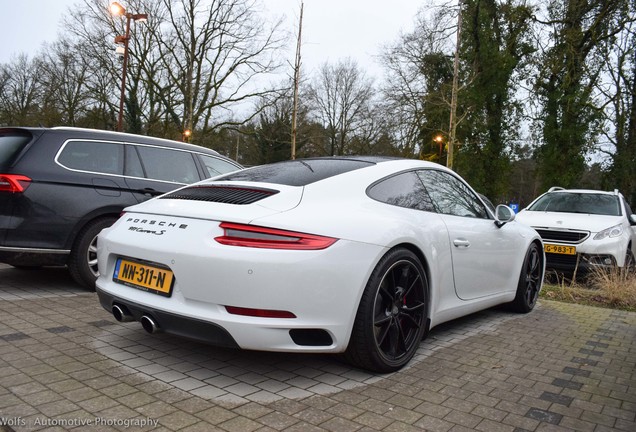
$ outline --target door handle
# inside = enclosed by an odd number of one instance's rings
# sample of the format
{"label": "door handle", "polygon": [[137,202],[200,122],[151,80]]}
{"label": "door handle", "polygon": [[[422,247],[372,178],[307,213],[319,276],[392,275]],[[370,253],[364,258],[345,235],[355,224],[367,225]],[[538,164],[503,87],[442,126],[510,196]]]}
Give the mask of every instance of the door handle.
{"label": "door handle", "polygon": [[470,247],[470,243],[468,240],[462,239],[455,239],[453,242],[454,246],[458,248],[466,248]]}

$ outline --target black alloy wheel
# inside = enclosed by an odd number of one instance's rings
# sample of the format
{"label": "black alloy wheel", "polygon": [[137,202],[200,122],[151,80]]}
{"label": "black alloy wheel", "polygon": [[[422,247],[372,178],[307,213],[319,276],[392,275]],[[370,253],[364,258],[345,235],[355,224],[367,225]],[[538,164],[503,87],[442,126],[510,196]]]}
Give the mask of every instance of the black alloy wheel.
{"label": "black alloy wheel", "polygon": [[410,250],[399,248],[388,252],[375,268],[365,288],[357,314],[351,340],[345,355],[349,361],[358,366],[378,372],[390,372],[400,369],[412,359],[426,330],[428,322],[428,281],[424,270],[417,257]]}
{"label": "black alloy wheel", "polygon": [[543,268],[543,257],[536,243],[532,243],[527,251],[522,268],[518,284],[516,296],[514,300],[511,304],[513,310],[517,312],[524,313],[530,312],[536,304],[541,286],[542,282]]}

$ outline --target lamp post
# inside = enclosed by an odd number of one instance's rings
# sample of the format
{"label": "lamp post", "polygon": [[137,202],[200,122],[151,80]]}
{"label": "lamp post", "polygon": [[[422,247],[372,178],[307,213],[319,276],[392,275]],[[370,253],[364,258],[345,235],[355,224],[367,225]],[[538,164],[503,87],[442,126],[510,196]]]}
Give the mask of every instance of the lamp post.
{"label": "lamp post", "polygon": [[463,0],[458,0],[458,20],[456,36],[456,42],[454,58],[452,89],[450,112],[448,148],[447,159],[447,167],[453,170],[454,158],[454,151],[456,136],[457,118],[456,120],[457,103],[458,83],[459,55],[461,39],[462,23],[462,10]]}
{"label": "lamp post", "polygon": [[131,20],[138,22],[144,22],[148,19],[148,14],[134,14],[127,12],[123,6],[117,2],[113,2],[110,6],[110,11],[113,16],[125,16],[126,20],[125,35],[123,36],[120,35],[115,37],[115,43],[118,44],[122,43],[124,47],[123,56],[120,102],[118,120],[117,130],[122,132],[123,120],[123,115],[125,92],[125,85],[127,72],[128,54],[128,47],[130,36],[130,26]]}
{"label": "lamp post", "polygon": [[182,134],[182,141],[188,143],[190,142],[190,138],[192,134],[192,131],[189,129],[185,129]]}
{"label": "lamp post", "polygon": [[438,134],[434,136],[433,140],[437,145],[438,143],[439,151],[439,158],[441,161],[442,151],[442,147],[444,139],[442,135],[440,134]]}

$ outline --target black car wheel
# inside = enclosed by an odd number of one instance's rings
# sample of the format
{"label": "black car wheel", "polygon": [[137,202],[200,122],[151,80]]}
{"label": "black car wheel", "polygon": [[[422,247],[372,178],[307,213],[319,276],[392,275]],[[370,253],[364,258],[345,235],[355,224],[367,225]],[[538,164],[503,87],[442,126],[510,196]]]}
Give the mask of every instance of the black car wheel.
{"label": "black car wheel", "polygon": [[345,355],[348,361],[359,367],[378,372],[390,372],[400,369],[412,359],[424,334],[428,321],[428,283],[426,274],[417,256],[407,249],[398,248],[390,251],[382,258],[374,270],[367,284],[358,309],[350,342]]}
{"label": "black car wheel", "polygon": [[515,300],[511,304],[512,309],[517,312],[524,313],[530,312],[534,307],[538,298],[539,292],[541,286],[543,271],[543,259],[539,248],[536,243],[532,243],[529,248],[526,254],[519,279]]}
{"label": "black car wheel", "polygon": [[625,264],[624,266],[628,273],[629,272],[636,272],[636,260],[632,251],[628,246],[628,248],[626,252]]}
{"label": "black car wheel", "polygon": [[69,258],[68,267],[71,275],[76,282],[91,290],[95,290],[95,282],[99,274],[97,266],[97,237],[101,230],[110,226],[115,222],[115,218],[108,217],[95,220],[84,227],[77,237]]}

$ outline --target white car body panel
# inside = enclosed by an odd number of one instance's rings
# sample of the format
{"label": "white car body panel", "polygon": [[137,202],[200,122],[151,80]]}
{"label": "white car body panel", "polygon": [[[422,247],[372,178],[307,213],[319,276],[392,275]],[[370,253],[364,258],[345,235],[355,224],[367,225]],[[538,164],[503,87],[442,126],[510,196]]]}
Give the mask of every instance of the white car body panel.
{"label": "white car body panel", "polygon": [[[389,205],[370,198],[360,184],[368,184],[400,171],[415,169],[445,169],[436,164],[407,160],[396,160],[353,171],[303,186],[289,186],[265,183],[203,181],[196,185],[208,184],[277,189],[280,193],[252,204],[242,205],[157,198],[129,208],[122,218],[100,234],[98,244],[99,275],[97,291],[146,307],[216,324],[228,331],[241,348],[274,351],[342,352],[347,348],[361,296],[375,266],[390,249],[400,245],[407,245],[421,255],[429,280],[430,293],[429,312],[431,327],[454,318],[514,299],[522,265],[530,243],[542,241],[533,229],[513,221],[499,228],[493,220],[451,216]],[[338,238],[328,249],[304,251],[263,249],[222,245],[213,239],[223,234],[220,222],[241,223]],[[113,282],[114,265],[118,257],[137,258],[169,267],[175,274],[175,283],[171,297],[165,297]],[[321,328],[333,337],[333,344],[326,346],[299,346],[290,339],[289,329]],[[292,311],[296,318],[264,318],[229,314],[224,306]],[[467,248],[455,247],[452,242],[464,238],[472,244]]]}
{"label": "white car body panel", "polygon": [[469,218],[454,216],[444,216],[451,241],[455,279],[455,288],[458,297],[463,300],[471,300],[492,295],[503,292],[514,292],[519,275],[509,271],[509,261],[512,256],[519,267],[524,259],[526,239],[535,233],[522,233],[518,235],[510,235],[511,230],[519,230],[515,224],[508,224],[500,228],[488,220],[477,220]]}
{"label": "white car body panel", "polygon": [[[575,246],[577,253],[587,256],[603,256],[612,255],[618,267],[624,267],[626,258],[626,252],[631,244],[632,252],[636,244],[636,226],[630,223],[629,216],[621,203],[621,216],[595,214],[540,211],[534,211],[527,209],[520,211],[515,220],[539,230],[543,229],[547,230],[566,231],[570,230],[586,232],[590,235],[581,242],[571,243],[552,240],[543,240],[549,244],[568,246]],[[618,225],[622,226],[622,232],[620,236],[595,239],[596,235],[602,231]],[[607,192],[592,190],[564,190],[551,193],[561,193],[600,194],[623,198],[615,192]],[[529,207],[540,198],[539,196]]]}
{"label": "white car body panel", "polygon": [[[279,340],[277,328],[303,328],[319,326],[328,330],[334,337],[334,349],[339,349],[348,342],[351,310],[346,305],[357,302],[370,272],[368,261],[377,261],[386,249],[373,245],[340,240],[328,249],[299,254],[295,251],[255,249],[223,246],[213,240],[223,233],[216,221],[198,220],[162,216],[158,218],[177,225],[160,236],[129,230],[140,225],[134,221],[143,220],[144,214],[128,213],[113,226],[100,234],[100,260],[99,267],[107,270],[103,273],[112,277],[116,256],[133,257],[143,255],[145,260],[167,266],[174,272],[175,280],[172,297],[168,298],[109,282],[100,284],[101,289],[124,299],[145,304],[164,311],[177,310],[188,317],[213,321],[227,329],[242,348],[283,351],[294,350],[288,335]],[[225,306],[287,310],[297,315],[299,319],[268,319],[231,315],[225,311]],[[343,272],[332,264],[345,262],[349,271]],[[131,242],[144,245],[139,251],[130,246]],[[297,286],[298,279],[306,281],[301,288]],[[178,229],[182,225],[187,225],[186,229]],[[182,240],[187,232],[187,241]]]}
{"label": "white car body panel", "polygon": [[525,209],[518,213],[516,219],[523,222],[531,220],[533,226],[538,227],[560,227],[569,229],[590,231],[593,235],[605,229],[621,223],[622,217],[615,216],[584,214],[545,212],[529,211]]}

